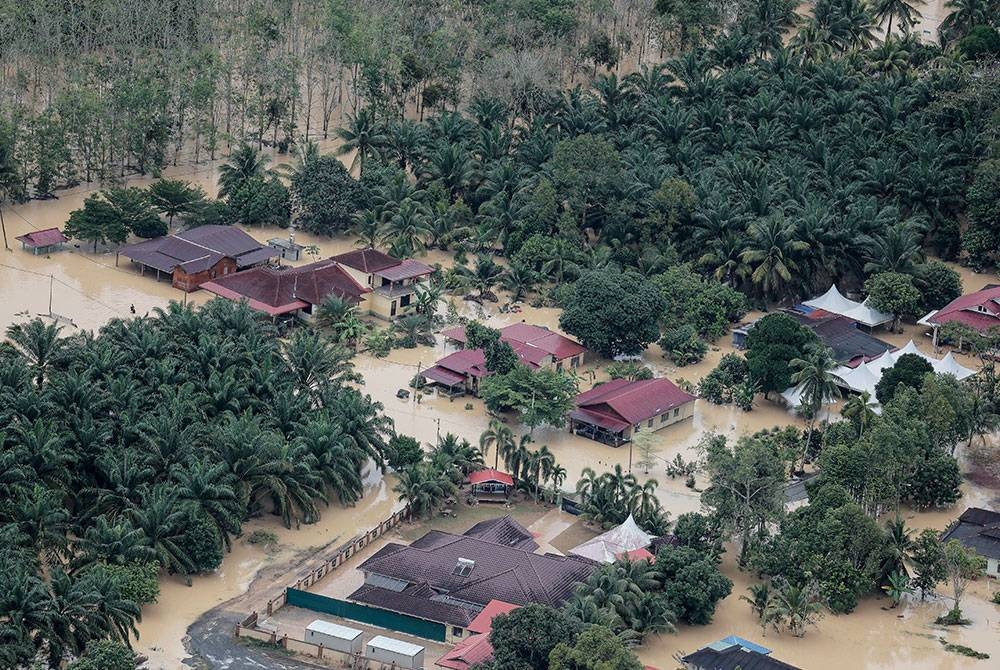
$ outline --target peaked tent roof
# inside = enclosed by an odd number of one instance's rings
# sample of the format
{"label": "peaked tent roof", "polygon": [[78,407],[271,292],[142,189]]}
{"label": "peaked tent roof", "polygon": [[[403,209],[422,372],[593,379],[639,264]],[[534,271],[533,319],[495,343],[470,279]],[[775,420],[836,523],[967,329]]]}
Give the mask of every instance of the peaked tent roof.
{"label": "peaked tent roof", "polygon": [[571,549],[569,553],[603,563],[612,563],[621,554],[647,548],[655,538],[641,529],[631,515],[620,525]]}
{"label": "peaked tent roof", "polygon": [[892,321],[892,316],[878,311],[868,305],[868,299],[860,303],[849,299],[843,296],[835,285],[831,285],[827,292],[820,296],[804,302],[806,306],[844,316],[867,326],[877,326]]}

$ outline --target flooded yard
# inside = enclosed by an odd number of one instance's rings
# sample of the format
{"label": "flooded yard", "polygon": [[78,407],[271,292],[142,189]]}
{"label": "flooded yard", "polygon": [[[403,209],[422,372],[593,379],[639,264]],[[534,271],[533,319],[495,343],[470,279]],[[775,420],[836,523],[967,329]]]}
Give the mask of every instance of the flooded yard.
{"label": "flooded yard", "polygon": [[[678,634],[653,638],[639,650],[642,661],[664,669],[675,667],[673,657],[731,633],[758,640],[775,649],[775,657],[816,670],[847,668],[974,668],[988,665],[943,651],[939,636],[1000,658],[1000,608],[985,601],[991,586],[977,583],[964,606],[974,622],[969,628],[942,630],[929,623],[948,606],[944,602],[907,603],[898,610],[886,611],[887,599],[868,599],[850,616],[828,616],[802,640],[759,630],[746,604],[737,600],[749,583],[749,575],[738,572],[727,555],[725,570],[735,583],[733,595],[721,603],[712,627],[683,627]],[[209,296],[199,292],[187,295],[140,272],[123,258],[116,268],[113,250],[95,254],[71,244],[63,251],[40,257],[20,250],[13,238],[33,230],[64,225],[70,211],[80,207],[92,190],[84,187],[60,193],[60,198],[4,208],[12,252],[0,252],[0,327],[50,311],[71,320],[77,329],[97,329],[111,318],[145,314],[176,299],[202,304]],[[391,490],[392,480],[375,474],[365,498],[354,508],[329,507],[319,523],[288,531],[273,517],[251,521],[218,572],[194,578],[191,587],[175,576],[162,580],[159,602],[144,609],[136,650],[150,657],[151,670],[178,668],[186,655],[182,641],[188,626],[205,611],[242,593],[261,570],[310,549],[346,539],[386,517],[399,504]],[[436,346],[394,350],[386,360],[363,354],[355,359],[367,393],[384,404],[398,431],[430,444],[447,431],[476,443],[490,420],[479,399],[430,396],[400,400],[395,395],[416,373],[447,353],[441,337]],[[706,432],[737,436],[802,420],[779,406],[758,397],[752,413],[697,400],[694,419],[654,433],[659,465],[638,478],[655,477],[660,483],[659,498],[672,517],[701,508],[698,493],[664,476],[663,463],[679,455],[688,460],[696,458],[695,445]],[[569,474],[563,487],[571,490],[585,467],[602,472],[618,464],[629,467],[629,446],[613,448],[570,434],[559,426],[534,430],[535,445],[546,444]],[[563,515],[551,516],[527,503],[540,542],[562,552],[591,533]],[[724,337],[698,365],[675,368],[654,344],[642,358],[658,377],[697,382],[732,348]],[[996,492],[965,484],[965,496],[955,510],[908,515],[910,526],[941,528],[967,504],[990,504]],[[497,305],[487,304],[484,313],[487,324],[497,327],[520,321],[558,328],[557,309],[525,307],[521,314],[499,313]],[[214,194],[217,164],[166,172],[169,177],[187,179]],[[318,245],[320,259],[355,247],[352,238],[320,239],[299,232],[296,242]],[[912,338],[921,350],[932,354],[930,341],[920,327],[908,326],[903,334],[875,333],[898,346]],[[277,550],[269,552],[244,540],[258,528],[273,531],[278,537]],[[980,288],[996,278],[960,268],[966,292]],[[581,390],[606,377],[603,361],[581,370]],[[254,238],[287,237],[287,229],[249,229]],[[474,316],[482,308],[453,297],[458,312]],[[452,264],[451,255],[434,251],[422,260],[432,263]],[[977,361],[963,354],[958,361],[971,368]],[[130,185],[148,184],[147,180],[130,180]],[[64,335],[75,331],[67,324]]]}

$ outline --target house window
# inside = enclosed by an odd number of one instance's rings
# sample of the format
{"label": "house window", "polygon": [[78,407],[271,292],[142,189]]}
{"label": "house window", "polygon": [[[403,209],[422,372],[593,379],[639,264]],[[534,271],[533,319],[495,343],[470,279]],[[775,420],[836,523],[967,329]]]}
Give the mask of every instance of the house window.
{"label": "house window", "polygon": [[680,408],[675,408],[673,411],[673,415],[675,418],[679,416],[679,414]]}
{"label": "house window", "polygon": [[223,267],[223,274],[227,276],[230,270],[230,269],[228,265]]}
{"label": "house window", "polygon": [[560,361],[556,363],[555,369],[558,373],[559,372],[562,370],[563,366],[562,361]]}
{"label": "house window", "polygon": [[215,277],[216,279],[216,269],[215,271],[214,269],[210,271],[210,277],[214,279]]}
{"label": "house window", "polygon": [[664,423],[668,420],[669,414],[670,413],[664,413],[664,414],[660,416],[660,423]]}
{"label": "house window", "polygon": [[635,424],[633,427],[635,433],[637,433],[639,432],[641,428],[641,424]]}
{"label": "house window", "polygon": [[647,423],[647,427],[653,427],[654,423],[654,419],[650,418]]}
{"label": "house window", "polygon": [[462,629],[458,627],[453,627],[452,632],[453,637],[460,638],[463,636],[463,629]]}
{"label": "house window", "polygon": [[410,303],[411,299],[411,295],[405,295],[400,298],[400,307],[407,307]]}
{"label": "house window", "polygon": [[570,364],[572,368],[580,367],[579,366],[580,362],[580,358],[578,356],[572,358]]}

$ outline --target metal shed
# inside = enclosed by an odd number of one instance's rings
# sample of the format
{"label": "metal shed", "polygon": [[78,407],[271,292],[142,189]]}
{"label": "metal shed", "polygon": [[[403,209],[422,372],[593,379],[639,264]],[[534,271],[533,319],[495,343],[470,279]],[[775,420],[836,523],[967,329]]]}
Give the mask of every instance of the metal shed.
{"label": "metal shed", "polygon": [[363,631],[345,626],[317,619],[310,623],[305,629],[305,642],[316,644],[322,644],[325,648],[351,654],[361,653],[363,649]]}

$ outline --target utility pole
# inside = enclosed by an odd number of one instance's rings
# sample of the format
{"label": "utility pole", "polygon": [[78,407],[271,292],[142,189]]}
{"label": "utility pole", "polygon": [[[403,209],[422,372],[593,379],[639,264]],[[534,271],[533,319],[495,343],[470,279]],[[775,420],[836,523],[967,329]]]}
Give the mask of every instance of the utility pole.
{"label": "utility pole", "polygon": [[8,244],[4,218],[3,219],[2,204],[2,199],[0,199],[0,229],[2,232],[5,250],[12,251]]}
{"label": "utility pole", "polygon": [[52,318],[52,312],[53,290],[54,278],[52,274],[50,274],[49,300],[48,303],[48,316]]}

